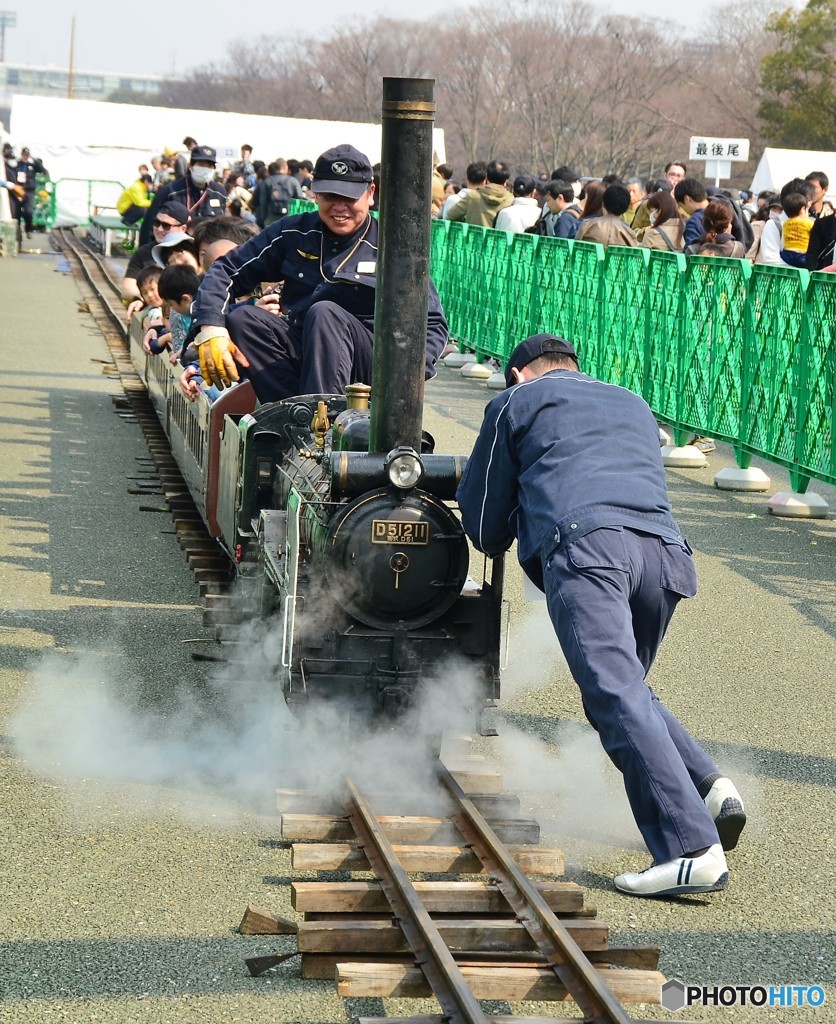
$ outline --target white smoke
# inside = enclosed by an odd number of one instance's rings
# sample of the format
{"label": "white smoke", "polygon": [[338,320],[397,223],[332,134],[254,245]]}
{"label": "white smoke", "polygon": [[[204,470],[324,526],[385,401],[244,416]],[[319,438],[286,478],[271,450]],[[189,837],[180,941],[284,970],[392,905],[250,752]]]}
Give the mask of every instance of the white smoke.
{"label": "white smoke", "polygon": [[[208,824],[226,823],[240,809],[272,810],[276,787],[311,790],[329,796],[340,796],[344,775],[351,774],[361,787],[380,787],[417,796],[431,790],[431,768],[443,732],[472,733],[479,699],[478,688],[468,667],[450,662],[422,683],[415,706],[400,721],[382,722],[372,728],[333,706],[299,720],[287,709],[276,676],[281,633],[274,622],[261,620],[243,625],[235,643],[224,649],[231,660],[213,665],[204,691],[172,678],[169,692],[151,701],[134,697],[148,688],[142,679],[114,678],[111,659],[94,650],[72,654],[48,652],[38,663],[10,726],[16,749],[30,771],[64,786],[71,801],[79,790],[74,781],[81,779],[107,786],[126,783],[165,787],[169,803],[159,811],[180,810],[190,820],[203,816]],[[131,799],[123,786],[120,799]]]}
{"label": "white smoke", "polygon": [[502,703],[509,703],[523,694],[545,686],[559,678],[570,679],[569,672],[550,619],[545,601],[526,602],[524,614],[513,621],[509,644],[508,663],[502,674]]}
{"label": "white smoke", "polygon": [[631,847],[643,845],[631,813],[620,774],[608,759],[594,730],[582,723],[562,722],[554,725],[548,742],[505,723],[501,726],[497,747],[506,788],[520,796],[526,808],[540,823],[544,834],[561,841],[577,839],[600,845]]}
{"label": "white smoke", "polygon": [[228,800],[250,802],[268,792],[287,758],[292,756],[292,720],[268,666],[275,651],[275,631],[262,623],[239,649],[248,651],[245,663],[224,667],[210,679],[207,693],[170,679],[170,691],[156,701],[138,700],[133,696],[147,691],[147,683],[122,674],[117,683],[109,667],[113,661],[94,651],[67,654],[47,653],[39,662],[10,726],[18,752],[33,773],[68,784],[74,779],[89,779],[107,783],[134,783],[168,786],[180,791],[201,792]]}

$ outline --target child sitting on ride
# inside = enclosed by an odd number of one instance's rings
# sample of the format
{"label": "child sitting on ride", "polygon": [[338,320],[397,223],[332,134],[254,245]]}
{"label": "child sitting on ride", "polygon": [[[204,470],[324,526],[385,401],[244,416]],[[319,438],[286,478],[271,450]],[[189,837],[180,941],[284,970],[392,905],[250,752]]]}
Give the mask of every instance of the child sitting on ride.
{"label": "child sitting on ride", "polygon": [[168,304],[170,311],[171,337],[171,350],[170,359],[173,365],[178,361],[192,323],[190,312],[191,305],[200,283],[200,278],[193,267],[185,264],[173,263],[162,272],[158,285],[161,298]]}
{"label": "child sitting on ride", "polygon": [[[182,295],[191,289],[190,294],[196,293],[202,273],[199,268],[196,244],[190,236],[183,232],[171,232],[152,249],[152,256],[157,265],[165,268],[160,281],[164,281],[170,270],[178,266],[189,271],[191,275],[177,280],[178,284],[165,286],[175,291],[179,288]],[[169,358],[172,365],[178,362],[191,322],[189,314],[190,299],[184,313],[180,313],[177,306],[171,305],[170,319],[171,333]]]}
{"label": "child sitting on ride", "polygon": [[203,392],[210,401],[214,401],[221,394],[215,386],[204,387],[202,379],[199,375],[190,375],[186,381],[187,374],[198,364],[193,361],[196,354],[192,345],[184,350],[185,340],[192,325],[192,318],[190,312],[191,305],[200,283],[200,278],[191,266],[176,263],[170,265],[163,271],[159,281],[160,295],[170,308],[171,336],[171,346],[170,361],[174,364],[180,362],[186,369],[186,373],[181,378],[181,385],[189,398],[194,401]]}
{"label": "child sitting on ride", "polygon": [[162,271],[157,265],[144,267],[137,275],[136,283],[144,304],[138,312],[141,322],[143,334],[143,348],[147,353],[158,354],[168,345],[169,329],[166,323],[162,300],[158,290],[158,284]]}

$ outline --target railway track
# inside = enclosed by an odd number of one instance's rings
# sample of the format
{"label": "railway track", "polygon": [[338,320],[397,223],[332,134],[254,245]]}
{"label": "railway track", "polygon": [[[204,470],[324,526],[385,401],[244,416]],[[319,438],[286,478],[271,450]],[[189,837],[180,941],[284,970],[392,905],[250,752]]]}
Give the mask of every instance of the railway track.
{"label": "railway track", "polygon": [[[626,1024],[633,1021],[624,1003],[658,1003],[664,976],[658,972],[658,946],[610,946],[608,928],[598,920],[579,885],[559,880],[564,868],[562,852],[539,847],[539,824],[521,814],[519,798],[502,792],[500,775],[475,758],[436,766],[438,791],[417,802],[398,793],[364,793],[353,779],[346,779],[343,793],[328,798],[301,791],[279,790],[282,838],[292,840],[293,870],[372,872],[373,880],[293,882],[292,905],[305,919],[297,925],[249,907],[240,930],[250,934],[296,933],[303,978],[336,980],[338,994],[348,997],[437,998],[443,1014],[431,1017],[361,1019],[361,1024],[539,1024],[582,1020],[599,1024]],[[171,453],[142,379],[132,366],[119,284],[106,261],[69,229],[58,229],[52,239],[70,263],[87,307],[103,334],[112,360],[103,370],[120,380],[125,396],[113,399],[118,413],[139,422],[150,451],[128,489],[133,493],[162,495],[165,504],[150,511],[171,511],[177,535],[208,603],[203,620],[216,626],[228,621],[225,588],[230,576],[226,557],[205,528]],[[582,1017],[488,1017],[480,1005],[483,1000],[534,1001],[574,1001]],[[287,959],[287,954],[248,960],[250,973],[257,975]]]}
{"label": "railway track", "polygon": [[133,367],[130,357],[130,341],[119,281],[105,258],[69,228],[57,228],[52,233],[52,242],[66,257],[83,297],[82,308],[90,313],[100,330],[109,350],[111,361],[103,366],[103,372],[120,381],[125,396],[113,397],[117,415],[139,423],[149,450],[149,458],[140,460],[136,473],[128,477],[128,492],[139,495],[161,496],[163,504],[140,506],[150,513],[170,512],[179,544],[196,579],[205,602],[204,623],[220,628],[236,617],[227,589],[231,574],[228,560],[208,532],[170,450],[170,446],[151,402],[144,382]]}
{"label": "railway track", "polygon": [[[543,1024],[544,1020],[624,1024],[633,1020],[623,1004],[658,1003],[664,976],[658,970],[658,946],[610,946],[608,929],[585,899],[582,887],[560,879],[564,869],[562,851],[539,847],[539,825],[522,814],[518,797],[502,792],[500,775],[479,759],[452,755],[436,766],[438,790],[421,798],[395,793],[366,793],[349,777],[342,794],[325,797],[302,791],[278,791],[282,838],[293,840],[291,859],[293,870],[370,871],[374,880],[293,882],[291,890],[292,906],[305,917],[296,927],[249,907],[240,930],[260,934],[295,930],[303,978],[336,980],[337,993],[345,997],[436,998],[442,1009],[440,1017],[384,1018],[384,1024],[487,1024]],[[479,1002],[484,1000],[519,1002],[574,1001],[583,1016],[487,1017]],[[248,960],[251,973],[258,974],[295,954]],[[382,1018],[367,1018],[360,1024],[380,1024]]]}

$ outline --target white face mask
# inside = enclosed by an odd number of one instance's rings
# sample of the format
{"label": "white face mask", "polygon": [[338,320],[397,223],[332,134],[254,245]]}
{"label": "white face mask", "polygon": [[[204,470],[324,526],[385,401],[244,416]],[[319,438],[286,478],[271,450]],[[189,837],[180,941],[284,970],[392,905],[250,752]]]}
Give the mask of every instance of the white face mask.
{"label": "white face mask", "polygon": [[215,171],[213,167],[195,166],[191,166],[190,171],[192,179],[197,185],[205,185],[214,178]]}
{"label": "white face mask", "polygon": [[648,214],[651,225],[655,223],[658,217],[657,210],[650,210]]}

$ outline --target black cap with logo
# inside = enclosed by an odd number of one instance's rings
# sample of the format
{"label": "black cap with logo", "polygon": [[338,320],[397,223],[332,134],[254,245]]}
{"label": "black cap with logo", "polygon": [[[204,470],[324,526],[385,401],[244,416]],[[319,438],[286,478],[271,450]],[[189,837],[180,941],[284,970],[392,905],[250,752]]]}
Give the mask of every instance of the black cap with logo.
{"label": "black cap with logo", "polygon": [[329,193],[356,200],[365,192],[373,180],[372,168],[369,159],[362,153],[350,145],[342,144],[326,151],[317,159],[314,170],[314,179],[311,188],[314,193]]}
{"label": "black cap with logo", "polygon": [[578,358],[575,349],[568,341],[551,334],[543,333],[528,337],[514,349],[505,368],[506,386],[511,387],[516,383],[512,373],[513,369],[521,370],[536,359],[545,354],[558,353],[572,357],[578,363]]}
{"label": "black cap with logo", "polygon": [[217,162],[216,155],[216,151],[213,147],[203,145],[196,146],[191,150],[189,162],[193,164],[198,161],[206,161],[214,164]]}

